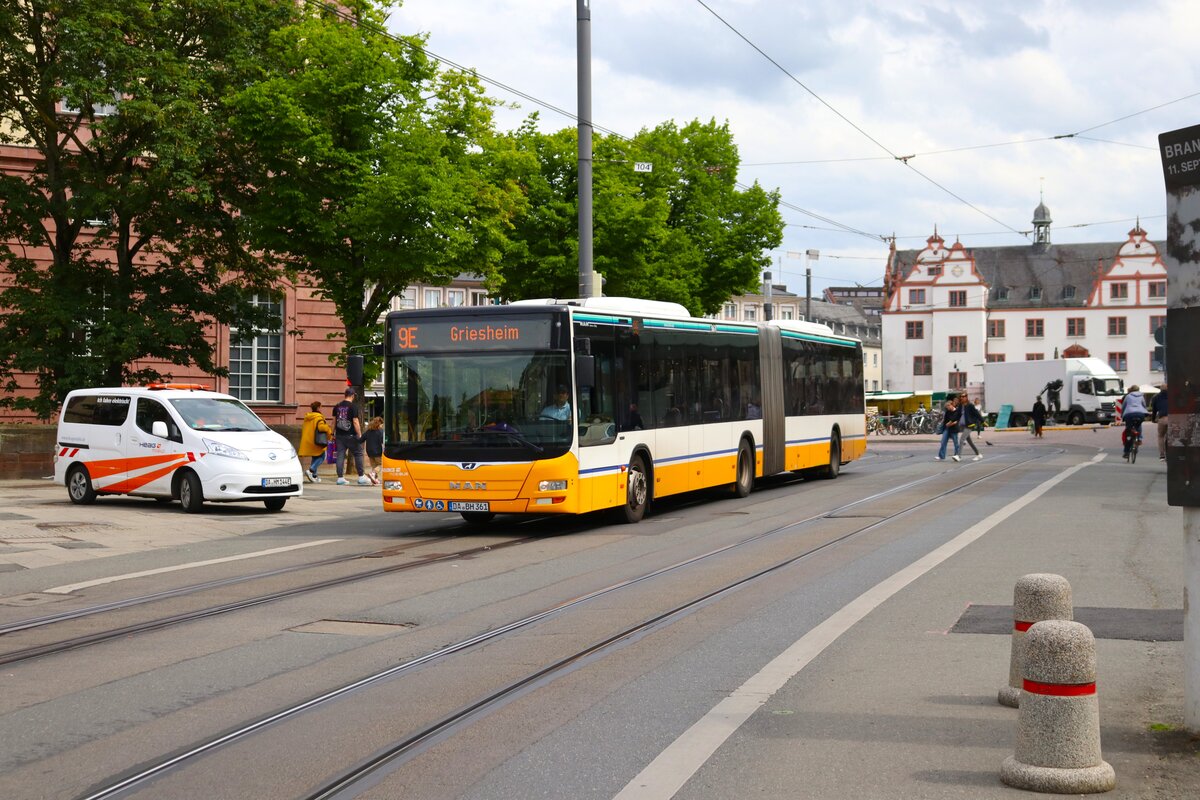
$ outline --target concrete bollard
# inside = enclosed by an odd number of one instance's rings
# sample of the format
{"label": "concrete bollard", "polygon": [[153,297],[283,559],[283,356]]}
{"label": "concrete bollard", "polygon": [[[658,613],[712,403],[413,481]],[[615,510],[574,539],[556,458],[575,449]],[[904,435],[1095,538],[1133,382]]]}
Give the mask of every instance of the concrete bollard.
{"label": "concrete bollard", "polygon": [[1086,626],[1072,621],[1050,620],[1036,623],[1028,632],[1025,643],[1023,677],[1015,755],[1003,761],[1000,777],[1005,784],[1025,790],[1065,794],[1097,793],[1112,790],[1116,782],[1114,770],[1101,757],[1094,637]]}
{"label": "concrete bollard", "polygon": [[1018,707],[1021,694],[1023,650],[1026,633],[1034,623],[1049,619],[1070,620],[1074,617],[1070,584],[1064,577],[1054,574],[1036,573],[1023,576],[1015,583],[1013,607],[1014,622],[1011,643],[1009,676],[1008,685],[1000,689],[998,695],[998,703],[1014,708]]}

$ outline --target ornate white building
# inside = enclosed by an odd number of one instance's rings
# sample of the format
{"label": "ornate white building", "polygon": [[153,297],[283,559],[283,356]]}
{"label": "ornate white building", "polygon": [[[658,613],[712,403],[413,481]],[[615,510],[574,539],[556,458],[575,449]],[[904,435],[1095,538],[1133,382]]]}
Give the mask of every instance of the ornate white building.
{"label": "ornate white building", "polygon": [[935,230],[923,250],[891,250],[886,275],[886,300],[883,313],[884,372],[887,391],[943,391],[962,387],[972,391],[982,387],[984,362],[1032,360],[1090,355],[1108,362],[1129,384],[1163,382],[1165,365],[1156,358],[1154,331],[1166,323],[1166,270],[1160,255],[1160,243],[1151,242],[1138,224],[1125,242],[1057,245],[1050,243],[1050,211],[1040,203],[1034,214],[1034,242],[1027,246],[966,249],[959,241],[948,247]]}

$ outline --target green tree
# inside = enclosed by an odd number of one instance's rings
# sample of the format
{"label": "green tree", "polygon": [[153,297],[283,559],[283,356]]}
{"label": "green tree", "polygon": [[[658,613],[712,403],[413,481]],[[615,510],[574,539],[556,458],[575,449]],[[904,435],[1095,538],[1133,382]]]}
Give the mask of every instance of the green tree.
{"label": "green tree", "polygon": [[[778,195],[756,185],[739,189],[736,179],[739,156],[727,125],[694,121],[680,128],[670,121],[627,140],[610,136],[594,137],[594,268],[605,276],[605,294],[674,301],[699,314],[716,312],[732,294],[758,288],[760,272],[770,264],[764,251],[780,246],[784,224],[778,210]],[[548,134],[537,133],[535,116],[511,136],[515,146],[536,156],[540,170],[525,177],[530,199],[529,211],[520,219],[502,269],[505,295],[514,299],[541,296],[575,297],[578,283],[577,163],[575,131],[570,129]],[[633,172],[633,162],[652,162],[652,172]]]}
{"label": "green tree", "polygon": [[[248,250],[244,222],[237,213],[247,188],[265,176],[251,146],[230,135],[225,100],[260,75],[267,35],[294,17],[294,5],[268,0],[17,0],[0,6],[0,142],[29,149],[32,170],[0,175],[0,239],[16,245],[0,248],[0,275],[8,274],[0,298],[0,375],[7,393],[0,403],[30,408],[47,417],[70,389],[85,385],[139,382],[160,377],[158,371],[137,362],[152,358],[219,374],[208,332],[214,322],[245,327],[268,322],[248,304],[248,293],[268,289],[276,274],[271,264]],[[40,384],[35,398],[16,398],[14,372],[34,373]]]}
{"label": "green tree", "polygon": [[440,71],[421,49],[422,37],[391,38],[382,34],[382,6],[372,0],[340,4],[348,12],[315,5],[300,22],[276,33],[270,41],[276,69],[266,79],[242,92],[236,103],[239,131],[256,143],[274,175],[260,187],[248,212],[261,247],[288,258],[293,268],[311,278],[318,294],[333,302],[349,347],[380,340],[378,320],[393,298],[414,282],[446,283],[462,272],[492,277],[506,245],[509,220],[524,208],[524,195],[515,179],[526,156],[493,134],[492,105],[474,75]]}

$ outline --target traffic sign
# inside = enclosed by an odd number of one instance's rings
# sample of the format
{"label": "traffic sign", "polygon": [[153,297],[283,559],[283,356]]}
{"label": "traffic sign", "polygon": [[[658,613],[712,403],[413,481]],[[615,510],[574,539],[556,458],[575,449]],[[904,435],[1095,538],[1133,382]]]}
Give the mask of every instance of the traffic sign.
{"label": "traffic sign", "polygon": [[652,162],[634,162],[634,171],[646,173],[652,172],[653,166]]}

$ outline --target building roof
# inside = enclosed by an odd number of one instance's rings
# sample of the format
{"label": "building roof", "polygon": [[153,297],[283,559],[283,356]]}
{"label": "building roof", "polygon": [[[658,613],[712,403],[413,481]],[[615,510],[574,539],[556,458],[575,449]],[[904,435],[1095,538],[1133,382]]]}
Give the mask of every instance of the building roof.
{"label": "building roof", "polygon": [[[993,309],[1036,306],[1059,307],[1085,306],[1099,272],[1111,266],[1125,242],[1051,244],[1039,251],[1031,245],[968,248],[980,277],[989,287],[988,307]],[[894,263],[896,272],[903,280],[909,276],[921,250],[896,251]],[[1165,249],[1165,242],[1150,242],[1161,252]],[[1041,288],[1040,297],[1031,296],[1034,287]],[[1067,287],[1074,287],[1074,295],[1063,291]],[[1005,298],[1001,289],[1008,290]]]}

